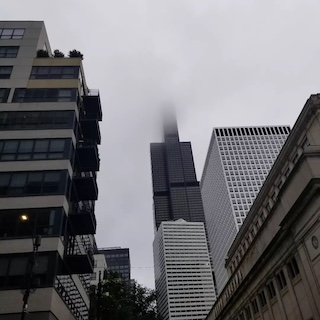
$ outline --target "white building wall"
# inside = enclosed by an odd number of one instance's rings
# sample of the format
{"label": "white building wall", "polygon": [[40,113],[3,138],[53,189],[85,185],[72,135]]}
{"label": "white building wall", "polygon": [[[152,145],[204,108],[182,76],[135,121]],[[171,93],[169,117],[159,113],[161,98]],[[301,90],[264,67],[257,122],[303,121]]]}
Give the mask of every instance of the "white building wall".
{"label": "white building wall", "polygon": [[224,128],[214,128],[201,181],[201,189],[210,246],[218,294],[221,292],[228,279],[228,275],[225,266],[225,261],[228,251],[267,175],[289,134],[289,126],[279,127]]}
{"label": "white building wall", "polygon": [[212,273],[211,271],[209,254],[204,224],[200,222],[187,222],[181,219],[173,222],[162,222],[154,241],[154,251],[155,273],[156,287],[158,295],[158,305],[159,311],[164,320],[179,319],[201,320],[206,317],[216,299]]}

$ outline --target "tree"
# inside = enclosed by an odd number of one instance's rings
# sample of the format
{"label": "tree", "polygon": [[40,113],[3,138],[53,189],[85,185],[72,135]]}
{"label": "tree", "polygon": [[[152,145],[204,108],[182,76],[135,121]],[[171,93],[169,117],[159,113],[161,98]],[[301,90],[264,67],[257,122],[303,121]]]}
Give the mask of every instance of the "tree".
{"label": "tree", "polygon": [[156,296],[155,291],[142,286],[135,281],[130,284],[126,283],[117,273],[107,272],[101,284],[100,291],[99,288],[92,287],[91,294],[91,302],[90,319],[105,320],[160,320],[157,315],[156,304]]}

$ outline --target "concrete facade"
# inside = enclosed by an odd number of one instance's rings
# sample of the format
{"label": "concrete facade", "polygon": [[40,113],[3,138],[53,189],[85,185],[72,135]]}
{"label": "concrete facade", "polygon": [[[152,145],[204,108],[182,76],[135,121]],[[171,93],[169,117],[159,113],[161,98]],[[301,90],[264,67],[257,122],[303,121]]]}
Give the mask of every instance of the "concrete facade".
{"label": "concrete facade", "polygon": [[289,126],[268,126],[266,127],[245,127],[223,128],[214,128],[211,139],[201,181],[201,189],[210,249],[212,257],[212,261],[218,293],[220,294],[228,278],[225,262],[228,251],[267,175],[282,147],[290,131]]}
{"label": "concrete facade", "polygon": [[158,311],[163,320],[202,320],[206,316],[210,309],[216,298],[208,248],[205,229],[203,222],[187,222],[182,219],[175,221],[163,221],[158,230],[153,244],[156,288],[157,290],[157,299]]}
{"label": "concrete facade", "polygon": [[[0,70],[11,69],[10,74],[0,73],[0,319],[20,319],[21,315],[23,293],[29,286],[34,292],[29,298],[27,311],[29,320],[44,319],[88,320],[90,276],[93,270],[93,252],[96,248],[94,236],[95,231],[94,202],[97,196],[97,189],[91,194],[83,195],[80,184],[85,180],[95,185],[95,171],[99,170],[92,165],[85,167],[83,162],[89,159],[80,154],[80,148],[96,151],[95,160],[99,163],[96,144],[100,143],[100,136],[95,140],[85,132],[85,121],[95,122],[101,120],[102,115],[97,116],[89,110],[85,100],[91,94],[86,84],[81,58],[53,58],[44,23],[40,21],[0,21]],[[26,277],[32,256],[33,244],[36,235],[43,237],[36,258],[37,262],[32,271],[35,282],[28,284]],[[47,51],[49,57],[45,58],[36,57],[39,49]],[[94,99],[96,103],[100,102],[98,94]],[[31,76],[37,71],[36,77]],[[24,222],[22,216],[26,217]]]}
{"label": "concrete facade", "polygon": [[306,103],[287,140],[249,212],[247,217],[228,253],[228,258],[226,262],[229,278],[227,283],[206,319],[236,319],[240,320],[259,319],[298,319],[311,320],[320,319],[320,244],[320,203],[319,199],[320,177],[320,95],[312,95]]}

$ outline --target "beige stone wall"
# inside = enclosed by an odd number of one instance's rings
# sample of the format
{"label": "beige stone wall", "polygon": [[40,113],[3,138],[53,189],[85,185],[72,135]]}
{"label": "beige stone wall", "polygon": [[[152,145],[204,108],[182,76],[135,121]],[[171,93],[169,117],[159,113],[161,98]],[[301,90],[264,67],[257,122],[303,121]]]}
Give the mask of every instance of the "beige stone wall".
{"label": "beige stone wall", "polygon": [[320,107],[319,94],[308,100],[288,140],[276,162],[249,214],[246,222],[237,237],[229,252],[229,258],[227,262],[230,278],[207,318],[208,320],[219,319],[241,320],[262,319],[266,320],[289,319],[320,319],[320,162],[320,128],[319,113]]}

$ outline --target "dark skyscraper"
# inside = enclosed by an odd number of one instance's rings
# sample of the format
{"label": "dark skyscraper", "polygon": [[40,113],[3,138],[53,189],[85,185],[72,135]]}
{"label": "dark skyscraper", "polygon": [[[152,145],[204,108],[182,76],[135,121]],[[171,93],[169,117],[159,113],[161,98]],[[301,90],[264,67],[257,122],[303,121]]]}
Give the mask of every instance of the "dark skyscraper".
{"label": "dark skyscraper", "polygon": [[155,224],[156,229],[158,229],[162,221],[168,221],[182,219],[189,222],[204,222],[205,220],[199,184],[196,177],[192,151],[190,142],[180,142],[176,120],[173,116],[165,120],[164,125],[164,143],[151,143],[151,157],[152,171]]}

